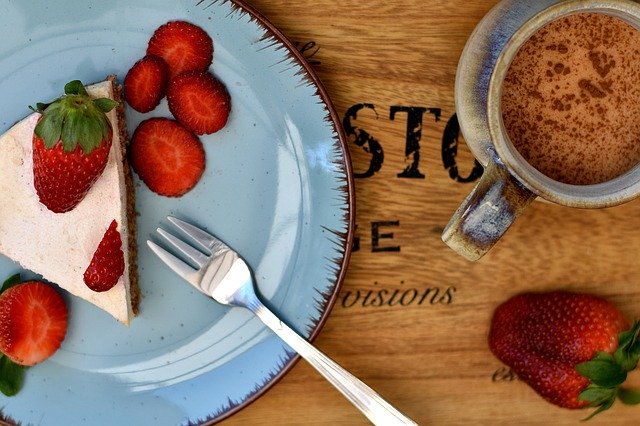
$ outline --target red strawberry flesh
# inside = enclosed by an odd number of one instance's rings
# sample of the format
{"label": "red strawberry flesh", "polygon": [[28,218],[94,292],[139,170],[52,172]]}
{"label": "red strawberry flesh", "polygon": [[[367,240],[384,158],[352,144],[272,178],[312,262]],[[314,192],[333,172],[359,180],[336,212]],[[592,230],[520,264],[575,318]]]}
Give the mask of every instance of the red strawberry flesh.
{"label": "red strawberry flesh", "polygon": [[50,210],[56,213],[63,213],[71,210],[84,198],[86,194],[105,169],[111,145],[111,129],[109,141],[105,141],[87,156],[79,145],[71,152],[65,152],[61,142],[50,149],[45,148],[43,140],[34,134],[33,141],[34,186],[41,202]]}
{"label": "red strawberry flesh", "polygon": [[66,334],[67,324],[67,309],[64,300],[51,286],[40,282],[31,281],[17,285],[8,289],[0,295],[0,350],[10,359],[14,362],[21,365],[33,365],[43,361],[51,356],[59,347]]}
{"label": "red strawberry flesh", "polygon": [[213,41],[206,31],[195,25],[185,21],[170,21],[157,29],[152,36],[147,47],[147,54],[158,56],[164,59],[168,65],[170,78],[188,71],[206,71],[212,63],[213,55]]}
{"label": "red strawberry flesh", "polygon": [[183,195],[194,187],[200,179],[205,169],[205,154],[203,146],[198,137],[174,120],[163,118],[151,118],[141,123],[135,131],[132,139],[130,151],[132,167],[147,186],[153,191],[161,195],[172,197],[177,197]]}
{"label": "red strawberry flesh", "polygon": [[117,223],[114,219],[106,231],[95,252],[89,265],[84,274],[84,281],[87,286],[94,291],[99,292],[103,292],[113,288],[123,274],[125,266],[124,255],[122,249],[122,241],[121,236],[117,228]]}
{"label": "red strawberry flesh", "polygon": [[167,65],[162,58],[152,55],[148,55],[143,58],[134,64],[125,77],[123,86],[125,99],[132,108],[139,112],[148,112],[156,108],[165,94],[169,78],[169,73]]}
{"label": "red strawberry flesh", "polygon": [[231,98],[224,84],[210,73],[190,72],[178,76],[170,81],[167,94],[169,108],[174,117],[188,129],[198,135],[215,133],[226,125],[231,110]]}

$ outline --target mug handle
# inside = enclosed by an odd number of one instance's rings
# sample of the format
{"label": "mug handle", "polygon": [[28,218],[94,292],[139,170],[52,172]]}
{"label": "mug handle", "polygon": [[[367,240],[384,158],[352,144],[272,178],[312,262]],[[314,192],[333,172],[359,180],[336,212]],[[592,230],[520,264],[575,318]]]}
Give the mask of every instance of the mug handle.
{"label": "mug handle", "polygon": [[537,196],[525,187],[501,164],[490,162],[486,168],[479,182],[473,190],[466,198],[454,214],[442,234],[442,240],[457,253],[472,261],[478,260],[493,247],[500,237],[504,234],[514,221]]}

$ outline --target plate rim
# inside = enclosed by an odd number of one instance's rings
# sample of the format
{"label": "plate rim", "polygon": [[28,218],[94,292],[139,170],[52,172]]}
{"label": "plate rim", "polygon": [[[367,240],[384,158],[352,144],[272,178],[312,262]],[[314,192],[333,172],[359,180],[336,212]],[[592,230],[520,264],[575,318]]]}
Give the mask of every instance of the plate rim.
{"label": "plate rim", "polygon": [[[264,38],[273,37],[288,50],[288,56],[297,62],[301,69],[300,75],[312,83],[325,106],[329,117],[327,121],[331,123],[337,136],[337,141],[344,154],[343,159],[343,165],[346,179],[342,190],[346,196],[346,202],[348,209],[345,213],[347,225],[346,232],[339,234],[343,254],[335,281],[334,291],[326,301],[324,310],[314,326],[308,339],[313,342],[324,326],[336,302],[347,273],[352,251],[355,228],[355,183],[347,138],[336,109],[327,91],[313,67],[288,38],[267,18],[245,0],[225,0],[231,2],[232,6],[247,13],[265,29]],[[271,377],[261,388],[233,407],[212,419],[205,420],[201,425],[210,425],[221,421],[239,412],[261,397],[284,377],[302,357],[296,352],[283,366],[277,374]],[[206,0],[199,0],[196,5],[202,4]],[[215,3],[220,0],[211,0]]]}

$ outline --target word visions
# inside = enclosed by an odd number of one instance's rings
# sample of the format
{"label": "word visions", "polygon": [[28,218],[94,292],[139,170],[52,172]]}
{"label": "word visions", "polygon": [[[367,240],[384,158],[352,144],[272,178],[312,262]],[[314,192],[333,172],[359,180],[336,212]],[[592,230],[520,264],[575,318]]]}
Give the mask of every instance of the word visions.
{"label": "word visions", "polygon": [[[419,287],[397,288],[393,288],[382,286],[377,282],[374,283],[375,288],[366,290],[362,289],[356,289],[344,291],[341,295],[340,306],[343,308],[371,308],[420,306],[451,305],[455,300],[456,287],[450,286],[445,288],[436,286],[420,288]],[[401,286],[404,286],[405,282],[401,281]]]}

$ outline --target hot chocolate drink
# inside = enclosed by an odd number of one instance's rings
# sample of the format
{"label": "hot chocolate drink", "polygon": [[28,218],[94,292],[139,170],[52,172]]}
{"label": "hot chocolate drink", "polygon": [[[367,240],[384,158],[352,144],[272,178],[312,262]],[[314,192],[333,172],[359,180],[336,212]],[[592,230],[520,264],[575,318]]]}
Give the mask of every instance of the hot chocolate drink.
{"label": "hot chocolate drink", "polygon": [[622,19],[601,13],[576,13],[554,21],[541,28],[521,47],[511,64],[504,80],[501,100],[503,120],[509,139],[522,156],[534,167],[552,179],[569,184],[584,185],[606,182],[625,173],[640,162],[640,31]]}

